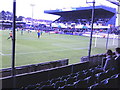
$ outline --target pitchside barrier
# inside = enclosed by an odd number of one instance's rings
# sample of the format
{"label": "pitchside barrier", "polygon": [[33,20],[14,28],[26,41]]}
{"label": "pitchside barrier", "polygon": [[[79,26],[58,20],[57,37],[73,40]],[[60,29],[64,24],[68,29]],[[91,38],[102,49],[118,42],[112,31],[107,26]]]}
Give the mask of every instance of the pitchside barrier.
{"label": "pitchside barrier", "polygon": [[[48,69],[57,67],[61,66],[68,65],[68,63],[69,59],[62,59],[64,60],[59,60],[53,61],[42,63],[35,64],[22,66],[18,67],[16,67],[16,72],[15,70],[17,76],[18,73],[19,74],[27,73],[31,72],[35,72],[36,71]],[[11,68],[5,68],[7,69],[2,69],[1,68],[0,73],[2,73],[2,77],[10,76],[11,74]]]}
{"label": "pitchside barrier", "polygon": [[[104,54],[99,54],[93,55],[89,58],[91,59],[88,59],[88,56],[85,56],[80,59],[81,62],[89,61],[90,65],[89,63],[89,67],[95,67],[102,64],[103,62],[103,60],[106,56],[105,52]],[[115,52],[113,52],[114,57],[115,56]]]}
{"label": "pitchside barrier", "polygon": [[[69,74],[73,73],[73,71],[75,72],[85,69],[85,67],[88,68],[89,64],[89,62],[84,62],[82,63],[72,64],[59,67],[51,68],[52,69],[47,69],[39,71],[27,73],[16,75],[15,80],[16,83],[15,84],[16,88],[19,88],[26,87],[26,86],[34,84],[39,83],[42,81],[51,80],[49,79],[60,77],[65,75],[69,75]],[[1,78],[2,82],[2,88],[12,88],[13,84],[12,86],[12,77],[10,76],[6,77]]]}
{"label": "pitchside barrier", "polygon": [[85,61],[89,61],[90,65],[89,63],[89,67],[95,67],[102,64],[103,57],[104,59],[106,55],[104,54],[96,54],[98,55],[93,55],[89,58],[91,59],[88,59],[88,56],[85,56],[81,58],[81,61],[84,62]]}

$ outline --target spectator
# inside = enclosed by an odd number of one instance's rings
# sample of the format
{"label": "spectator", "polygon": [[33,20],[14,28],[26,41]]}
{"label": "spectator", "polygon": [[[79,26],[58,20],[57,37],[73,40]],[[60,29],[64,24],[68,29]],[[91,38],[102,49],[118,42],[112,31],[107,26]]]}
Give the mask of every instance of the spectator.
{"label": "spectator", "polygon": [[120,71],[120,48],[118,47],[114,50],[116,50],[115,53],[116,51],[116,55],[117,57],[115,59],[117,66],[119,73]]}
{"label": "spectator", "polygon": [[106,71],[106,70],[115,68],[115,59],[114,59],[112,50],[108,49],[110,50],[107,50],[106,55],[106,59],[104,67],[103,65],[103,70]]}
{"label": "spectator", "polygon": [[120,62],[120,48],[118,47],[114,50],[116,50],[116,54],[117,58],[116,56],[115,60],[119,60]]}
{"label": "spectator", "polygon": [[105,63],[107,58],[105,56],[102,60],[101,68],[102,67],[104,67]]}

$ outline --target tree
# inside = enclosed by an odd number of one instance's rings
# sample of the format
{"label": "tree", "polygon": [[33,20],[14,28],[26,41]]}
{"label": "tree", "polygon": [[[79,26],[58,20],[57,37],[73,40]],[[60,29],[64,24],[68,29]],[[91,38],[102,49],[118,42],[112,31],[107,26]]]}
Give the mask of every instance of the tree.
{"label": "tree", "polygon": [[6,12],[6,20],[12,20],[13,18],[13,14],[11,12],[7,11]]}
{"label": "tree", "polygon": [[3,9],[3,11],[1,11],[1,20],[6,20],[6,13]]}
{"label": "tree", "polygon": [[23,16],[19,16],[17,19],[17,21],[22,21],[24,17]]}
{"label": "tree", "polygon": [[10,12],[8,11],[4,11],[4,10],[0,12],[0,18],[1,16],[0,20],[12,20],[13,16],[14,15]]}
{"label": "tree", "polygon": [[[4,10],[0,12],[0,20],[12,20],[13,18],[13,13],[8,11],[4,11]],[[25,17],[21,16],[17,17],[16,15],[16,20],[19,21],[23,21],[21,20]]]}

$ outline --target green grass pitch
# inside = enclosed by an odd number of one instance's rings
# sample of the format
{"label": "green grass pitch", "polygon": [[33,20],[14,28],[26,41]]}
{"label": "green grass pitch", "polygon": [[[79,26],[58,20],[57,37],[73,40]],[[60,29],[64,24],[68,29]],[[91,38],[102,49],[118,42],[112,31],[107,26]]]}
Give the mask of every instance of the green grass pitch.
{"label": "green grass pitch", "polygon": [[[43,33],[39,40],[37,37],[37,33],[35,32],[28,33],[27,31],[24,31],[24,33],[22,36],[20,31],[16,31],[16,52],[15,57],[16,55],[15,61],[15,65],[18,66],[32,64],[40,63],[45,62],[51,61],[58,60],[66,58],[70,59],[69,60],[69,64],[71,64],[75,63],[80,62],[80,58],[83,56],[87,56],[88,55],[89,37],[78,36],[72,35],[54,34]],[[11,67],[11,63],[12,45],[12,41],[9,39],[8,41],[7,39],[9,35],[9,31],[7,30],[2,30],[4,31],[0,31],[0,45],[1,49],[0,50],[1,60],[0,62],[2,63],[1,68],[6,68]],[[91,55],[95,54],[104,53],[106,52],[104,45],[102,46],[101,44],[100,46],[95,48],[94,45],[94,39],[93,37],[93,42]],[[103,40],[100,42],[105,42],[105,40]],[[114,47],[112,47],[110,48],[114,50]],[[98,43],[100,43],[99,41]]]}

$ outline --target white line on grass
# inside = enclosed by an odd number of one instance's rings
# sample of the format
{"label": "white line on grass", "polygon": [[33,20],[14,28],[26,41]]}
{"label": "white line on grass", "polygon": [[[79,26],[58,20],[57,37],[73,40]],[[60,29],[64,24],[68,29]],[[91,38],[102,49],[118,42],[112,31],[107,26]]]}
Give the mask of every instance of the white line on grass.
{"label": "white line on grass", "polygon": [[1,51],[0,54],[0,55],[4,55]]}
{"label": "white line on grass", "polygon": [[[17,55],[26,54],[39,53],[44,53],[55,52],[62,51],[73,50],[77,50],[88,49],[88,47],[83,47],[85,48],[74,48],[68,49],[58,50],[46,51],[37,52],[33,52],[21,53],[16,53]],[[11,54],[4,54],[0,53],[0,54],[4,56],[13,55]]]}

